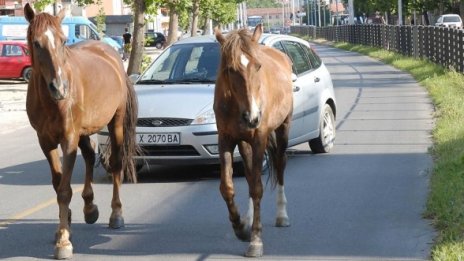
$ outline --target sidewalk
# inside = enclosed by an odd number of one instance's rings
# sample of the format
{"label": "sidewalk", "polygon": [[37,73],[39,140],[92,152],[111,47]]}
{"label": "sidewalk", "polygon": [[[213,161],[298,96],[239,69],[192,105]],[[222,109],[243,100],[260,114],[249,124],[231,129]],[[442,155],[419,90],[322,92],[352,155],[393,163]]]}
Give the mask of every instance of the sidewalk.
{"label": "sidewalk", "polygon": [[27,84],[21,81],[16,81],[2,80],[0,84],[0,134],[13,132],[18,129],[30,126],[29,123],[26,112],[26,108],[25,104],[27,91]]}

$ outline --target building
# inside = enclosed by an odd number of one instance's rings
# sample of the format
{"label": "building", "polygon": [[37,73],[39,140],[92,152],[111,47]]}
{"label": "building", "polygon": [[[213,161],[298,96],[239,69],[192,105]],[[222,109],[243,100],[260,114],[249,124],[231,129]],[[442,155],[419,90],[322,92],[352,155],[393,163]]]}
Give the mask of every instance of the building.
{"label": "building", "polygon": [[23,7],[28,1],[16,0],[0,0],[0,16],[24,16]]}

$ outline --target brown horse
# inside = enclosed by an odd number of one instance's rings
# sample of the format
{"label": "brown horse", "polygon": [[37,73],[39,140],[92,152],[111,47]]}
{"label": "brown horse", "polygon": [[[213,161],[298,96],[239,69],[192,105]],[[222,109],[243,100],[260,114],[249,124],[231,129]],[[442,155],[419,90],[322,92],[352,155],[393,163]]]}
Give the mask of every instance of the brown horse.
{"label": "brown horse", "polygon": [[[289,221],[286,209],[286,199],[284,191],[284,171],[286,163],[285,151],[287,147],[289,131],[293,108],[292,83],[292,66],[287,56],[278,50],[268,47],[259,45],[258,41],[262,33],[262,26],[258,25],[252,35],[245,29],[234,31],[224,37],[218,29],[215,33],[216,37],[221,46],[221,61],[216,83],[214,102],[214,109],[216,117],[221,168],[221,179],[220,190],[229,211],[229,217],[236,235],[239,239],[251,242],[245,255],[252,257],[263,256],[263,244],[261,238],[260,203],[263,193],[263,187],[261,179],[262,171],[262,164],[266,148],[270,158],[271,174],[277,185],[277,211],[276,226],[289,226]],[[237,145],[243,160],[246,179],[249,186],[250,205],[247,218],[241,221],[239,212],[234,200],[234,188],[232,178],[233,151]]]}
{"label": "brown horse", "polygon": [[[122,180],[123,169],[127,179],[136,181],[133,156],[138,150],[135,140],[135,125],[137,117],[137,102],[134,90],[126,74],[120,57],[110,46],[98,41],[89,41],[70,46],[65,46],[66,37],[61,28],[61,22],[64,17],[64,8],[56,17],[45,13],[36,14],[28,3],[23,10],[29,23],[27,38],[32,60],[33,74],[28,86],[26,106],[30,123],[37,133],[40,146],[50,165],[53,185],[57,195],[60,223],[56,233],[55,258],[60,259],[71,258],[73,251],[70,235],[71,212],[69,208],[72,192],[70,181],[78,147],[80,148],[86,165],[85,185],[82,194],[85,204],[83,209],[86,223],[94,223],[98,218],[98,208],[93,202],[94,195],[91,184],[93,180],[93,168],[95,161],[94,145],[89,137],[107,124],[110,135],[111,148],[107,169],[113,176],[113,196],[111,204],[112,210],[109,225],[112,229],[124,226],[119,190]],[[63,159],[61,163],[57,145],[61,146]]]}

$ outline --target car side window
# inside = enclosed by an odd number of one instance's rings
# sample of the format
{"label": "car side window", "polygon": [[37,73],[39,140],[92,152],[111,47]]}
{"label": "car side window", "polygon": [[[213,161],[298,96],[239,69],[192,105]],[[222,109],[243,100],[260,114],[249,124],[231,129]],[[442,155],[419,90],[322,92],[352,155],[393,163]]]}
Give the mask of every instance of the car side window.
{"label": "car side window", "polygon": [[[288,56],[287,52],[286,52],[284,47],[283,46],[281,42],[277,42],[273,44],[272,47],[277,49],[281,51],[287,55]],[[292,69],[293,73],[297,74],[297,72],[294,65],[292,63]],[[291,60],[291,57],[288,58]]]}
{"label": "car side window", "polygon": [[89,26],[80,24],[82,25],[76,25],[75,28],[75,34],[76,38],[83,40],[87,40],[91,39],[95,40],[99,40],[99,38],[96,34]]}
{"label": "car side window", "polygon": [[313,49],[306,47],[308,46],[303,46],[309,59],[311,63],[313,68],[316,69],[320,67],[322,63],[322,62],[319,56],[315,53]]}
{"label": "car side window", "polygon": [[304,73],[312,69],[312,67],[306,54],[306,52],[300,44],[295,42],[287,41],[283,41],[282,43],[286,49],[287,53],[292,61],[297,75]]}
{"label": "car side window", "polygon": [[20,46],[8,44],[5,44],[2,51],[2,56],[9,56],[7,57],[16,56],[22,56],[23,54],[22,48]]}
{"label": "car side window", "polygon": [[273,44],[272,47],[281,51],[284,53],[286,53],[284,48],[281,43],[282,42],[277,42]]}

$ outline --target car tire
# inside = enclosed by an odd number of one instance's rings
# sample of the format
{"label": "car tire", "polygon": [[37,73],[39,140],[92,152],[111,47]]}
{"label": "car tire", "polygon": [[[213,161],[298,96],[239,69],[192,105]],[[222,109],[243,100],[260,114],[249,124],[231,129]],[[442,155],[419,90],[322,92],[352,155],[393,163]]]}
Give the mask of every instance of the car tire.
{"label": "car tire", "polygon": [[24,81],[29,82],[30,79],[32,74],[32,69],[31,67],[27,67],[23,70],[22,75],[22,79],[23,77]]}
{"label": "car tire", "polygon": [[155,46],[157,49],[161,49],[163,45],[161,44],[163,43],[156,43]]}
{"label": "car tire", "polygon": [[330,152],[334,145],[335,136],[336,132],[335,123],[335,119],[333,111],[329,104],[325,104],[323,108],[322,114],[320,119],[319,128],[319,137],[316,138],[309,141],[309,145],[313,153],[326,153]]}

